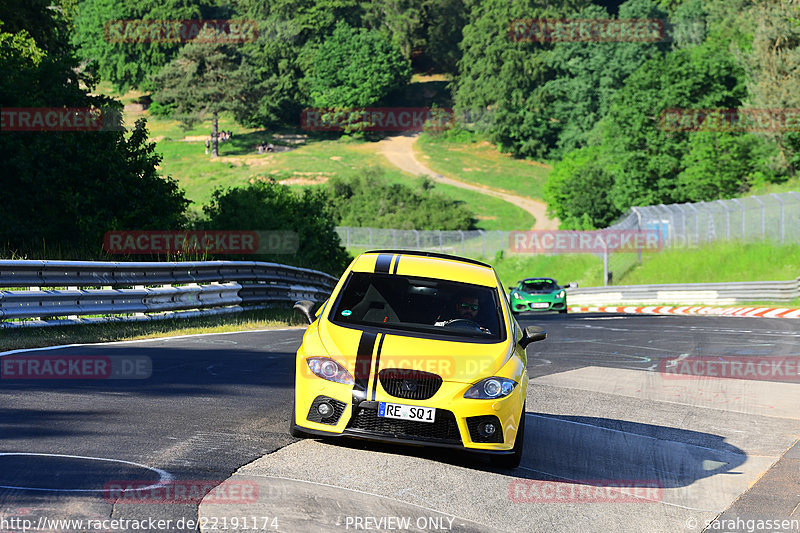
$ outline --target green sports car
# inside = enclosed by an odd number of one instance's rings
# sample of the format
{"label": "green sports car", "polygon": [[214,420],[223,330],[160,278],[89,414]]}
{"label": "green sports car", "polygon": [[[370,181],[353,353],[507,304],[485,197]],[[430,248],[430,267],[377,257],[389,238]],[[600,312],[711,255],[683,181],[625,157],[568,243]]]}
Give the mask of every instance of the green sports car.
{"label": "green sports car", "polygon": [[509,287],[510,293],[509,299],[512,310],[515,314],[530,311],[557,311],[561,313],[567,313],[566,293],[565,288],[558,285],[556,281],[550,278],[527,278],[522,280],[514,287]]}

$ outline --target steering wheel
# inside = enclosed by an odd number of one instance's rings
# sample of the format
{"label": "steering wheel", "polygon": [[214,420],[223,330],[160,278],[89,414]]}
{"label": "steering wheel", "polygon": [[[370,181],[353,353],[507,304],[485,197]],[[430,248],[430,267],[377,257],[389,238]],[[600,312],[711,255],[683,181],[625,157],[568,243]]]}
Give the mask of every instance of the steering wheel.
{"label": "steering wheel", "polygon": [[459,329],[476,330],[485,333],[491,333],[488,329],[481,326],[478,322],[468,319],[458,318],[460,319],[453,319],[446,321],[443,325],[443,327]]}

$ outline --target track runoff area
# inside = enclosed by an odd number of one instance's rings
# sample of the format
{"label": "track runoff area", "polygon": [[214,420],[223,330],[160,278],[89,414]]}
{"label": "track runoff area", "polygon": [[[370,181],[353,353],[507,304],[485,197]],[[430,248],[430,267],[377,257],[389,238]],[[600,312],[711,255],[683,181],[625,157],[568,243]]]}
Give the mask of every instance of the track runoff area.
{"label": "track runoff area", "polygon": [[547,328],[548,339],[528,347],[530,386],[527,400],[525,453],[521,467],[507,471],[466,453],[355,441],[292,439],[286,430],[293,389],[294,354],[303,334],[302,328],[194,336],[0,354],[0,363],[13,356],[43,361],[66,357],[106,358],[110,363],[93,379],[0,379],[6,409],[0,412],[0,511],[3,531],[30,531],[42,524],[49,531],[401,531],[797,531],[800,415],[797,409],[800,333],[797,320],[618,313],[521,315],[521,324]]}

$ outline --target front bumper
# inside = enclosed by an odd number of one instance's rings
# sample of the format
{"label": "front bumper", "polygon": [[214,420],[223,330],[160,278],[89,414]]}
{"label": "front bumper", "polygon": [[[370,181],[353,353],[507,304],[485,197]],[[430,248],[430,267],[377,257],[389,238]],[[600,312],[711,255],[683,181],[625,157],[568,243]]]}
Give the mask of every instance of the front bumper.
{"label": "front bumper", "polygon": [[[524,404],[524,392],[519,384],[510,395],[498,400],[479,400],[462,398],[470,385],[445,382],[437,394],[431,399],[418,401],[381,394],[376,400],[353,400],[352,387],[327,383],[313,391],[297,389],[295,400],[295,428],[303,432],[323,437],[351,437],[376,441],[450,448],[487,453],[508,454],[512,452]],[[436,408],[436,418],[434,422],[411,421],[377,416],[380,401],[401,404]],[[334,406],[332,415],[326,419],[320,419],[316,406],[325,400]],[[488,437],[480,432],[480,426],[486,423],[492,423],[496,429],[494,436]]]}
{"label": "front bumper", "polygon": [[547,301],[530,301],[516,300],[512,302],[512,310],[517,313],[526,312],[534,312],[561,311],[567,309],[566,299],[563,300]]}

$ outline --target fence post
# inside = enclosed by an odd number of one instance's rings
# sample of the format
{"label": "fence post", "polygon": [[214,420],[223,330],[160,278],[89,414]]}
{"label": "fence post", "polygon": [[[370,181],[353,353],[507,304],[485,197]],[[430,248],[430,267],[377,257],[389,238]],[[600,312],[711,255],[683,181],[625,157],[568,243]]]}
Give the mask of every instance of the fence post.
{"label": "fence post", "polygon": [[[637,230],[642,231],[642,217],[638,207],[631,207],[637,217]],[[642,263],[642,247],[640,242],[638,249],[638,264],[641,265]],[[661,236],[659,231],[659,241]]]}
{"label": "fence post", "polygon": [[373,235],[372,228],[368,228],[369,236],[369,245],[372,250],[373,247]]}
{"label": "fence post", "polygon": [[757,202],[761,208],[761,225],[762,241],[766,240],[765,239],[765,205],[761,199],[756,196],[750,196]]}
{"label": "fence post", "polygon": [[485,231],[483,230],[478,230],[481,236],[482,244],[482,257],[486,258],[486,238]]}
{"label": "fence post", "polygon": [[443,230],[438,230],[439,242],[439,251],[442,252],[443,252],[442,232],[442,231]]}
{"label": "fence post", "polygon": [[417,230],[411,230],[414,232],[416,240],[416,247],[418,251],[420,248],[420,238],[419,231]]}
{"label": "fence post", "polygon": [[392,229],[393,245],[393,249],[397,249],[397,242],[396,229]]}
{"label": "fence post", "polygon": [[791,195],[798,200],[798,206],[800,206],[800,194],[794,191],[791,191],[787,193],[787,194]]}
{"label": "fence post", "polygon": [[699,236],[699,212],[695,206],[690,203],[686,203],[685,205],[689,206],[694,213],[695,221],[695,241],[698,245],[700,241]]}
{"label": "fence post", "polygon": [[730,210],[726,202],[722,200],[717,200],[717,202],[721,204],[725,210],[726,216],[726,241],[730,241],[731,237],[731,233]]}
{"label": "fence post", "polygon": [[783,245],[785,241],[785,235],[784,212],[784,203],[781,197],[778,194],[774,193],[771,195],[776,198],[780,205],[780,241]]}
{"label": "fence post", "polygon": [[350,227],[347,227],[346,230],[346,246],[349,250],[350,244]]}
{"label": "fence post", "polygon": [[742,237],[742,242],[745,242],[746,238],[746,234],[745,213],[745,209],[743,205],[739,199],[733,199],[731,200],[740,207],[741,215]]}

